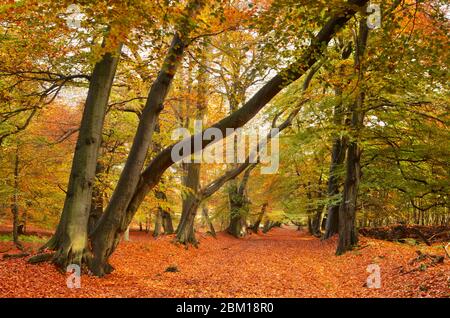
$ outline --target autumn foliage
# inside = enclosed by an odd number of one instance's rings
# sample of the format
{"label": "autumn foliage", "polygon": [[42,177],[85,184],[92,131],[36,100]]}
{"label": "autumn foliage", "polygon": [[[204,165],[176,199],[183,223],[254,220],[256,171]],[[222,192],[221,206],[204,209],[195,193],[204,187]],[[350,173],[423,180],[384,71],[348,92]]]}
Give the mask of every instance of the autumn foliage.
{"label": "autumn foliage", "polygon": [[[199,248],[186,248],[172,243],[172,235],[155,240],[150,235],[140,232],[131,232],[131,242],[122,242],[112,261],[117,270],[107,278],[101,279],[89,276],[82,276],[82,289],[69,289],[66,285],[66,277],[50,264],[30,265],[23,259],[0,261],[0,297],[450,297],[449,266],[448,258],[443,264],[432,264],[428,261],[414,262],[417,248],[426,253],[442,253],[442,247],[410,246],[371,239],[362,238],[360,247],[342,257],[334,256],[335,240],[322,241],[305,233],[289,229],[277,228],[266,234],[254,234],[239,241],[221,232],[216,240],[202,233]],[[370,274],[366,267],[371,264],[378,264],[381,269],[381,289],[367,288],[366,281]],[[177,268],[174,272],[167,271],[169,267]],[[0,249],[6,248],[4,243]]]}
{"label": "autumn foliage", "polygon": [[[2,1],[0,14],[0,297],[449,297],[450,151],[448,64],[449,32],[449,10],[447,1],[388,0],[378,4],[367,0],[299,1],[287,0],[79,1]],[[83,270],[81,290],[66,287],[66,267],[74,265]],[[382,287],[373,289],[368,282],[369,268],[379,268]],[[214,152],[215,162],[198,161],[202,153],[222,144]],[[274,169],[266,173],[263,153],[270,158]],[[181,162],[175,159],[180,145],[184,145]]]}

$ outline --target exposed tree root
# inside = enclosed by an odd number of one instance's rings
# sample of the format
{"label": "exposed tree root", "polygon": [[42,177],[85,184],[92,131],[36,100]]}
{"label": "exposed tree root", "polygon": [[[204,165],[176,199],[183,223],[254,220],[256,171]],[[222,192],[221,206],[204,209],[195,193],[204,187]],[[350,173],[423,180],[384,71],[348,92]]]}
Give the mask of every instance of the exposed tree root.
{"label": "exposed tree root", "polygon": [[419,262],[423,262],[427,260],[429,260],[432,262],[428,265],[434,265],[439,264],[444,262],[444,256],[439,255],[435,255],[426,253],[422,253],[419,249],[415,252],[419,255],[418,256],[410,261],[409,264],[412,265]]}
{"label": "exposed tree root", "polygon": [[407,225],[394,225],[394,226],[370,228],[360,228],[359,233],[365,236],[389,241],[397,241],[408,238],[419,240],[430,246],[432,243],[439,242],[445,242],[450,240],[450,226],[429,226]]}
{"label": "exposed tree root", "polygon": [[195,247],[198,248],[198,244],[199,244],[198,240],[196,238],[194,233],[185,233],[185,232],[177,235],[175,239],[175,243],[184,245],[186,248],[186,250],[189,246],[190,245]]}
{"label": "exposed tree root", "polygon": [[8,247],[2,250],[0,250],[0,253],[5,253],[11,250],[13,248],[10,247]]}
{"label": "exposed tree root", "polygon": [[37,254],[28,259],[28,263],[32,264],[36,264],[50,261],[53,257],[54,253],[39,253],[41,254]]}
{"label": "exposed tree root", "polygon": [[3,255],[3,259],[13,259],[26,257],[30,255],[31,254],[24,252],[26,253],[10,254],[5,254]]}

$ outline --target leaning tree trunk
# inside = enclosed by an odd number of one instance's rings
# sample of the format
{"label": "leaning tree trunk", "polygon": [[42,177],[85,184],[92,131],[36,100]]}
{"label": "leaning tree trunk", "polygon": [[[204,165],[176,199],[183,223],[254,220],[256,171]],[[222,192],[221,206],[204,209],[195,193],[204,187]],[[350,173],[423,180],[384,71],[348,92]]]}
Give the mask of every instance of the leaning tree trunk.
{"label": "leaning tree trunk", "polygon": [[94,257],[92,268],[93,273],[98,276],[102,276],[112,271],[112,267],[106,261],[111,254],[115,249],[120,240],[120,236],[126,229],[131,220],[125,220],[120,216],[128,205],[139,181],[141,171],[151,143],[155,126],[158,116],[162,109],[165,98],[168,92],[177,67],[179,63],[178,58],[182,53],[184,49],[184,45],[177,34],[174,38],[171,45],[170,51],[157,78],[151,88],[146,105],[143,110],[132,146],[116,187],[106,208],[96,228],[91,236],[92,246]]}
{"label": "leaning tree trunk", "polygon": [[[298,59],[272,78],[261,88],[238,110],[216,123],[213,127],[218,128],[222,133],[226,133],[226,128],[236,128],[241,127],[250,120],[277,94],[285,87],[300,77],[323,55],[323,51],[331,39],[348,21],[356,12],[358,7],[362,7],[368,0],[350,0],[349,5],[332,16],[312,40],[310,45]],[[94,254],[96,258],[93,273],[98,276],[102,276],[112,268],[108,266],[108,259],[114,251],[117,243],[116,239],[126,229],[147,194],[157,185],[163,174],[174,162],[170,154],[178,142],[166,148],[154,157],[139,178],[139,182],[128,204],[125,209],[116,209],[104,214],[97,228],[96,234],[92,238]],[[190,143],[197,137],[191,136],[180,143]],[[202,146],[203,150],[211,141],[203,140]]]}
{"label": "leaning tree trunk", "polygon": [[272,221],[271,221],[268,219],[267,219],[264,224],[263,229],[263,233],[266,233],[271,229]]}
{"label": "leaning tree trunk", "polygon": [[340,255],[351,249],[356,244],[358,240],[355,221],[356,221],[356,208],[358,189],[361,176],[361,166],[360,164],[361,150],[359,142],[359,134],[363,126],[364,113],[363,108],[365,96],[364,86],[363,88],[364,73],[362,61],[367,43],[369,30],[365,19],[361,19],[359,26],[359,35],[356,46],[355,61],[355,68],[358,72],[359,90],[355,102],[350,110],[352,115],[351,122],[351,127],[354,134],[347,150],[346,177],[344,185],[343,198],[339,211],[339,239],[336,254]]}
{"label": "leaning tree trunk", "polygon": [[273,227],[279,227],[281,226],[281,222],[275,221],[266,220],[265,224],[264,222],[263,231],[261,232],[265,233],[269,232]]}
{"label": "leaning tree trunk", "polygon": [[162,208],[160,207],[158,207],[157,212],[155,216],[155,224],[153,233],[153,237],[155,237],[155,238],[160,236],[162,231],[161,232],[162,226]]}
{"label": "leaning tree trunk", "polygon": [[130,231],[130,227],[129,226],[125,232],[123,237],[124,241],[128,241],[126,242],[130,241],[130,237],[129,235]]}
{"label": "leaning tree trunk", "polygon": [[89,254],[87,249],[88,223],[90,212],[92,192],[93,187],[102,131],[107,105],[121,50],[120,44],[114,53],[107,53],[96,63],[90,79],[90,84],[82,118],[79,133],[72,163],[72,167],[62,215],[55,234],[42,249],[46,248],[56,250],[53,261],[63,268],[70,264],[81,264],[83,260],[89,263]]}

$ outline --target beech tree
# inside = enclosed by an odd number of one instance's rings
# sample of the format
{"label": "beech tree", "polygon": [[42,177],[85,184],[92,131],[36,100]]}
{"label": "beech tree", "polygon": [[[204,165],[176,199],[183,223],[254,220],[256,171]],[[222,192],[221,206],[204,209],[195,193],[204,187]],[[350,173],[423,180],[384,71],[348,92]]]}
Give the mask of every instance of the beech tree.
{"label": "beech tree", "polygon": [[60,222],[54,236],[43,248],[58,250],[54,257],[54,262],[64,268],[69,264],[80,264],[85,256],[87,243],[87,230],[91,206],[92,192],[97,164],[98,154],[101,142],[101,137],[107,104],[118,62],[121,46],[119,43],[116,52],[107,52],[95,66],[91,76],[88,94],[85,105],[74,156],[66,198]]}
{"label": "beech tree", "polygon": [[[263,227],[263,234],[280,225],[294,226],[300,231],[307,227],[310,235],[327,240],[338,233],[337,256],[358,246],[358,233],[369,233],[363,228],[398,224],[443,225],[449,222],[448,140],[448,35],[448,19],[440,1],[423,2],[394,0],[378,4],[383,18],[374,30],[367,0],[331,1],[326,7],[322,2],[278,0],[246,1],[187,0],[182,2],[79,3],[81,21],[75,28],[68,22],[67,1],[13,2],[2,5],[0,32],[0,216],[12,219],[11,241],[21,250],[22,230],[35,222],[57,227],[55,234],[29,262],[51,260],[62,268],[76,263],[100,277],[114,270],[109,261],[121,241],[134,238],[134,225],[149,232],[154,219],[153,237],[172,233],[175,241],[186,245],[199,243],[197,233],[224,231],[238,239]],[[174,151],[183,148],[182,159],[195,158],[199,139],[201,150],[236,138],[230,132],[239,128],[251,131],[281,122],[279,171],[271,175],[261,174],[248,157],[243,163],[187,163],[174,160]],[[193,120],[203,120],[203,128],[216,128],[223,136],[212,140],[204,139],[206,130],[178,141],[171,140],[174,127],[193,128]]]}
{"label": "beech tree", "polygon": [[[355,13],[357,8],[361,7],[367,1],[350,1],[348,6],[331,18],[312,40],[310,45],[298,60],[294,62],[270,80],[239,109],[212,126],[219,129],[222,133],[226,135],[226,128],[239,128],[252,118],[283,88],[302,76],[319,58],[328,43],[339,29],[343,27],[350,18]],[[109,206],[114,208],[106,209],[98,225],[91,238],[93,247],[94,258],[93,271],[95,275],[102,276],[113,268],[106,262],[117,246],[120,236],[126,229],[140,204],[149,191],[158,183],[164,171],[174,163],[171,156],[174,144],[163,150],[156,156],[142,173],[139,180],[135,180],[138,184],[131,200],[123,210],[119,209],[120,205],[116,205],[112,197]],[[181,142],[190,144],[194,141],[195,135]],[[211,142],[203,140],[202,149]],[[168,76],[164,72],[160,76]],[[132,162],[129,155],[127,161]]]}
{"label": "beech tree", "polygon": [[[61,267],[71,263],[86,264],[95,275],[100,276],[110,273],[113,269],[108,260],[116,248],[121,236],[129,227],[131,221],[145,197],[159,182],[164,172],[174,163],[171,157],[171,152],[175,144],[166,147],[153,157],[147,167],[143,170],[153,138],[156,123],[160,114],[186,47],[191,41],[190,35],[197,27],[196,19],[206,5],[206,1],[190,1],[174,23],[173,37],[158,74],[151,85],[144,107],[138,112],[139,121],[135,136],[126,161],[105,211],[97,222],[92,232],[88,233],[89,214],[91,205],[93,184],[101,139],[101,132],[109,96],[121,49],[120,41],[127,36],[121,35],[109,40],[116,45],[107,46],[89,77],[90,85],[79,132],[65,204],[56,233],[44,248],[57,250],[52,259]],[[336,34],[367,1],[350,0],[344,6],[331,10],[331,15],[320,30],[312,37],[302,53],[263,85],[259,90],[238,109],[212,126],[219,129],[226,137],[226,129],[242,127],[249,121],[284,88],[304,75],[322,56],[328,44]],[[181,142],[191,144],[195,135]],[[206,147],[211,141],[203,140],[202,148]]]}

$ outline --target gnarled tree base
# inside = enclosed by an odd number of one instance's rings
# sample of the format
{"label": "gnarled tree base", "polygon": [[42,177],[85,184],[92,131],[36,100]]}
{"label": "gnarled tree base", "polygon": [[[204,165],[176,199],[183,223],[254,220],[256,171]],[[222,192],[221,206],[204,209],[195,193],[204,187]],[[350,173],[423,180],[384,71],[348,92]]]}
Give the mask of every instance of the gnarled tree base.
{"label": "gnarled tree base", "polygon": [[198,247],[199,242],[198,241],[195,236],[195,235],[194,231],[183,231],[180,233],[178,233],[175,240],[177,243],[185,245],[187,248],[190,244],[191,245],[195,247]]}

